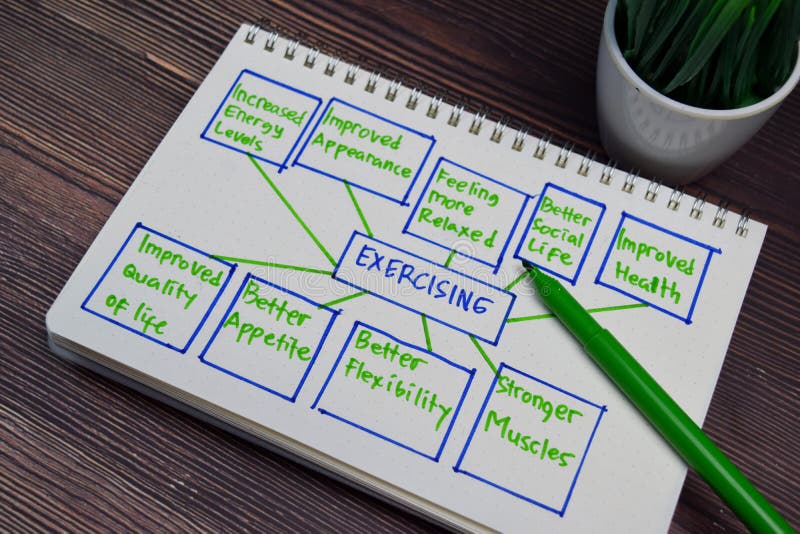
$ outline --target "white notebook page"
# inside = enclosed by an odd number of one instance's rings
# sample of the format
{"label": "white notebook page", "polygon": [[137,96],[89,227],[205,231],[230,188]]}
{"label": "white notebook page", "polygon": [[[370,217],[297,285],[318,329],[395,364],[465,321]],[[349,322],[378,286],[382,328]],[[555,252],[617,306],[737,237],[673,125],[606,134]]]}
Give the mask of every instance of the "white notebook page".
{"label": "white notebook page", "polygon": [[456,108],[346,65],[320,56],[308,67],[309,49],[299,45],[292,60],[285,57],[288,41],[278,37],[271,52],[264,49],[271,37],[261,30],[250,45],[243,25],[99,234],[47,315],[50,333],[110,359],[111,365],[247,430],[414,507],[464,527],[511,531],[666,531],[686,472],[683,464],[536,298],[520,267],[522,257],[560,278],[698,423],[704,418],[766,229],[752,221],[745,237],[736,233],[737,214],[729,214],[722,228],[711,223],[718,208],[705,204],[700,219],[689,215],[695,200],[685,195],[671,210],[669,188],[656,189],[640,178],[624,192],[626,174],[618,170],[603,184],[604,165],[594,163],[581,175],[585,157],[548,145],[541,159],[533,156],[540,140],[482,121],[464,110],[455,126]]}

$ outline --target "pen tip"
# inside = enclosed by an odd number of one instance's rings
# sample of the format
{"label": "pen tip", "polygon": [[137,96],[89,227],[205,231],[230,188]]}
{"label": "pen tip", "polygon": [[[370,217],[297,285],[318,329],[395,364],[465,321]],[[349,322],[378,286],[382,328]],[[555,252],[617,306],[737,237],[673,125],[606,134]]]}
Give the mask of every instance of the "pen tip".
{"label": "pen tip", "polygon": [[534,264],[526,260],[522,260],[522,264],[524,268],[529,274],[533,282],[533,284],[541,294],[544,290],[545,295],[550,293],[550,289],[548,286],[545,290],[545,286],[551,285],[550,278],[546,275]]}
{"label": "pen tip", "polygon": [[532,263],[526,260],[522,260],[522,264],[525,270],[532,273],[536,273],[535,274],[539,272],[536,266]]}

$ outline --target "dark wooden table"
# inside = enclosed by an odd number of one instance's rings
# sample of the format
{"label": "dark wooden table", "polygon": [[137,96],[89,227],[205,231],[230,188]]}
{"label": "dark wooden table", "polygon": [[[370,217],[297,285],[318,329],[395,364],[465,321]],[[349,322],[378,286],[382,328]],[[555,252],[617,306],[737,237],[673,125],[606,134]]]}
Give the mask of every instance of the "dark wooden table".
{"label": "dark wooden table", "polygon": [[[392,65],[433,92],[456,92],[536,132],[552,131],[557,139],[601,152],[595,116],[594,68],[604,3],[600,0],[519,2],[275,2],[171,2],[88,2],[0,1],[0,530],[226,530],[429,531],[432,525],[55,357],[47,350],[44,313],[115,206],[212,65],[239,23],[266,15],[273,23],[368,65]],[[800,326],[800,228],[798,214],[800,177],[800,92],[795,92],[756,138],[726,164],[692,188],[749,208],[770,227],[704,427],[795,527],[800,527]],[[689,474],[673,522],[674,532],[732,532],[744,527],[697,476]]]}

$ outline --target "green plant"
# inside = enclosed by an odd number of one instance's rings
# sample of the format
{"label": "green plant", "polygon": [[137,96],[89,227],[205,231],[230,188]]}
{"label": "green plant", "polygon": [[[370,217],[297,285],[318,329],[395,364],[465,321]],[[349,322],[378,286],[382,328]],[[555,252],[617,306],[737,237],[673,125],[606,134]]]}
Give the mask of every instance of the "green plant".
{"label": "green plant", "polygon": [[693,106],[717,109],[729,109],[750,105],[770,96],[787,80],[795,65],[800,35],[800,0],[619,0],[615,23],[619,46],[631,67],[649,85],[666,96]]}

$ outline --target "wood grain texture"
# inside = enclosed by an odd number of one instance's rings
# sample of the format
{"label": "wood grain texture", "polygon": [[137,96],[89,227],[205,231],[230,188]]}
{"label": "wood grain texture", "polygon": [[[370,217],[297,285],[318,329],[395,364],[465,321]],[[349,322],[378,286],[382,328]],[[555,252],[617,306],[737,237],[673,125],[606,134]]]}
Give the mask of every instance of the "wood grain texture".
{"label": "wood grain texture", "polygon": [[[284,531],[432,531],[437,527],[52,356],[46,344],[44,313],[111,212],[211,66],[240,22],[266,16],[276,25],[367,65],[385,65],[433,93],[462,95],[473,108],[487,106],[492,115],[601,153],[594,108],[594,65],[604,2],[595,0],[526,2],[407,1],[229,2],[68,2],[62,1],[0,2],[0,483],[0,530],[119,531],[123,530]],[[796,528],[800,526],[800,320],[800,192],[800,146],[795,129],[800,120],[800,94],[796,91],[772,120],[741,152],[691,189],[753,208],[754,216],[770,227],[704,427]],[[673,532],[739,532],[744,527],[700,479],[689,474],[674,519]]]}

